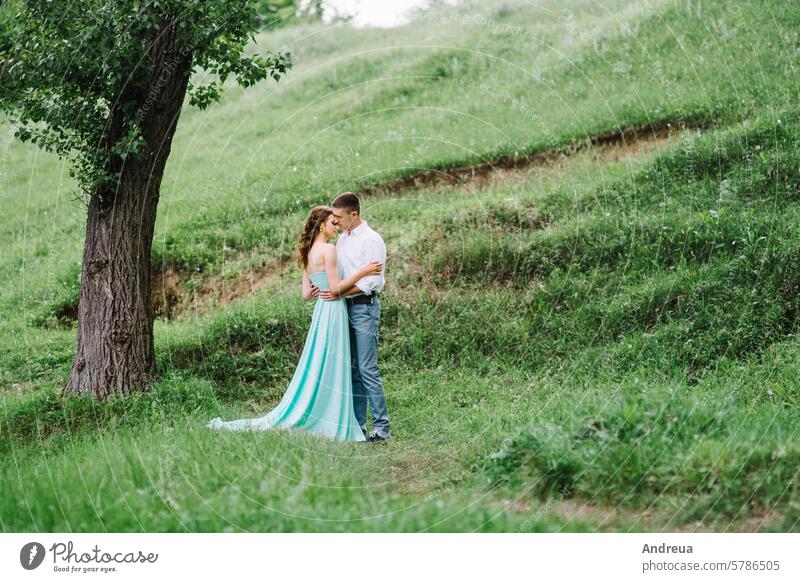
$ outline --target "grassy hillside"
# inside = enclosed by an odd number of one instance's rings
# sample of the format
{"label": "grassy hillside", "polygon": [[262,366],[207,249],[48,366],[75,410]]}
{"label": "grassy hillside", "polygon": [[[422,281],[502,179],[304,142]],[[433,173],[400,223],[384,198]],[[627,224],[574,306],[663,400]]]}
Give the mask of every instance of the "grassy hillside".
{"label": "grassy hillside", "polygon": [[[0,135],[4,213],[0,218],[2,293],[0,452],[0,525],[8,530],[132,531],[417,530],[567,531],[667,529],[796,531],[800,522],[798,419],[800,271],[800,124],[796,62],[800,10],[785,2],[606,2],[575,0],[532,7],[520,2],[428,12],[414,24],[389,31],[303,24],[260,39],[260,47],[288,45],[298,63],[285,83],[231,91],[209,112],[184,111],[163,187],[153,259],[175,276],[169,282],[182,299],[172,319],[157,320],[156,339],[161,379],[151,392],[126,400],[58,399],[57,393],[69,370],[76,336],[68,318],[77,296],[84,216],[62,163]],[[380,355],[396,440],[377,449],[330,443],[300,434],[215,434],[204,427],[210,417],[258,416],[279,400],[301,349],[311,307],[298,298],[298,272],[286,264],[306,209],[346,189],[364,192],[365,218],[383,234],[389,248]],[[260,276],[255,292],[246,282]]]}

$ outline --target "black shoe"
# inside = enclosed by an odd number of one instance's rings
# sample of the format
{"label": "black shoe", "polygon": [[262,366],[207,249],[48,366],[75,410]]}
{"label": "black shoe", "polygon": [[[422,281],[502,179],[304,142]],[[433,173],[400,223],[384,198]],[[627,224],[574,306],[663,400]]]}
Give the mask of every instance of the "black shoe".
{"label": "black shoe", "polygon": [[387,437],[380,436],[379,434],[375,433],[374,433],[367,438],[368,443],[369,442],[382,442],[388,440]]}

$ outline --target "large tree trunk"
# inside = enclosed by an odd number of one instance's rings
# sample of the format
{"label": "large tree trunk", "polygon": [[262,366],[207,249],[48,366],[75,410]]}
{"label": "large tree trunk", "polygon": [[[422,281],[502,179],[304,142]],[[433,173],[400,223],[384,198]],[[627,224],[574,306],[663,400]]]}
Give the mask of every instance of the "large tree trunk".
{"label": "large tree trunk", "polygon": [[[138,156],[119,161],[120,181],[113,187],[98,191],[91,198],[88,211],[78,310],[77,351],[70,375],[60,394],[89,393],[100,399],[110,394],[124,394],[149,388],[157,374],[154,349],[152,291],[150,272],[152,243],[161,181],[187,87],[191,56],[176,49],[173,31],[166,28],[154,38],[150,48],[152,71],[149,87],[140,93],[142,133],[146,144]],[[109,132],[112,141],[124,125],[123,112],[113,111],[109,118]]]}

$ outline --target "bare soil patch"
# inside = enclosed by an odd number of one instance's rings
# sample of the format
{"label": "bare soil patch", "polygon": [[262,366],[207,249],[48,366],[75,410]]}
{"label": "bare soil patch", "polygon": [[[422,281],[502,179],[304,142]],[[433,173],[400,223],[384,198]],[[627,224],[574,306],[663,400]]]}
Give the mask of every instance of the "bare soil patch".
{"label": "bare soil patch", "polygon": [[[415,190],[441,187],[474,190],[482,189],[502,183],[527,179],[532,172],[561,172],[571,157],[578,153],[590,152],[600,161],[622,162],[646,156],[658,150],[679,133],[689,129],[702,129],[702,125],[679,122],[628,128],[588,137],[561,147],[519,156],[508,156],[472,165],[419,171],[359,190],[359,194],[366,196],[394,196],[403,195]],[[237,276],[230,278],[193,272],[185,266],[173,263],[154,265],[152,273],[153,303],[156,316],[170,320],[186,316],[196,316],[245,297],[261,289],[279,278],[290,262],[266,257],[261,266],[243,271]],[[73,325],[77,311],[77,303],[59,307],[58,320],[67,325]]]}
{"label": "bare soil patch", "polygon": [[561,164],[574,155],[588,150],[594,153],[599,161],[613,161],[618,162],[636,159],[651,154],[676,135],[690,129],[703,129],[702,125],[679,122],[623,129],[585,138],[567,145],[535,153],[517,156],[507,156],[477,164],[447,168],[434,168],[416,172],[363,189],[359,192],[364,195],[389,194],[439,186],[484,188],[498,181],[524,178],[530,170],[544,167],[557,169]]}
{"label": "bare soil patch", "polygon": [[[153,305],[156,316],[171,320],[186,315],[199,315],[212,309],[251,295],[279,278],[289,262],[269,258],[259,267],[245,270],[235,277],[225,278],[218,275],[205,275],[194,273],[182,266],[170,263],[152,271]],[[194,285],[187,285],[191,281]]]}

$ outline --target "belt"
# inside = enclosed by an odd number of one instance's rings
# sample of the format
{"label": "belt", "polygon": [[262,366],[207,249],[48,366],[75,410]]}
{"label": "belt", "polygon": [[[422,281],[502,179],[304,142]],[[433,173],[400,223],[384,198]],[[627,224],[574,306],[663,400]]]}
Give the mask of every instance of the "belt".
{"label": "belt", "polygon": [[349,305],[358,304],[373,304],[373,299],[377,299],[377,294],[372,294],[370,295],[360,295],[352,297],[346,297],[345,300]]}

